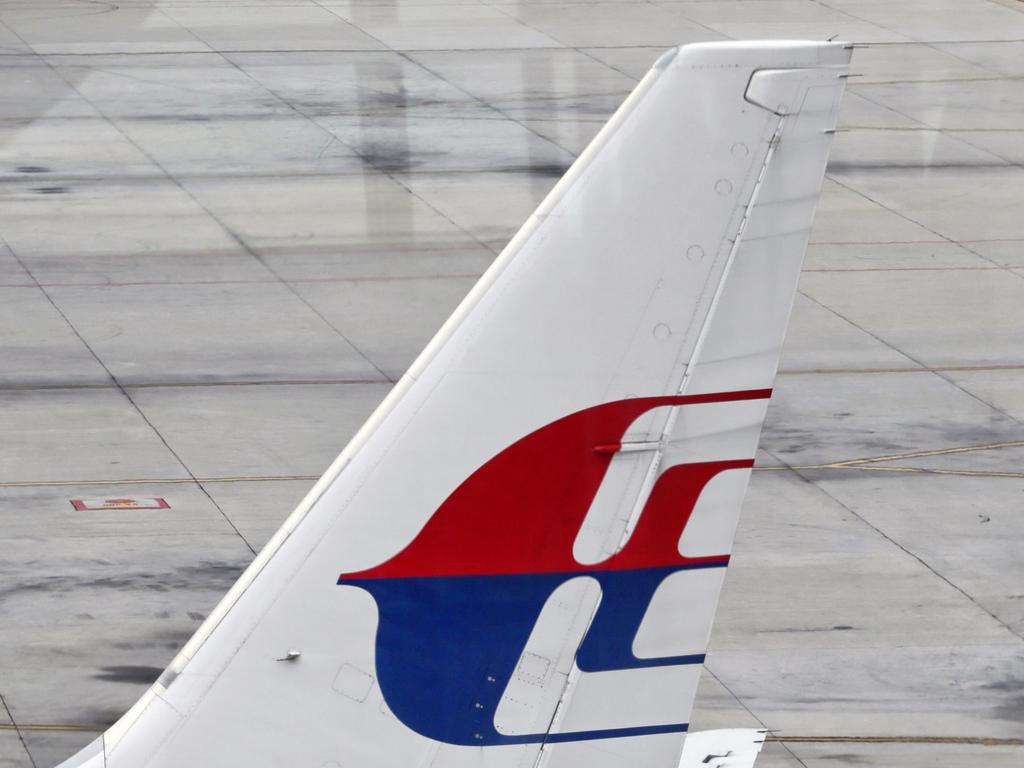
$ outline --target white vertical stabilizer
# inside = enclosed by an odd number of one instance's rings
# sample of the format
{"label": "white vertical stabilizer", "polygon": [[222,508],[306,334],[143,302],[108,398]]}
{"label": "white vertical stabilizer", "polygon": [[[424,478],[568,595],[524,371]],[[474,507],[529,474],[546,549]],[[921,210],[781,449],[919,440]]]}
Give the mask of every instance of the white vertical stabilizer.
{"label": "white vertical stabilizer", "polygon": [[678,765],[712,621],[778,360],[831,140],[851,49],[842,43],[731,42],[685,46],[664,55],[502,253],[403,378],[143,699],[72,765],[118,768],[352,767],[367,768],[624,768]]}

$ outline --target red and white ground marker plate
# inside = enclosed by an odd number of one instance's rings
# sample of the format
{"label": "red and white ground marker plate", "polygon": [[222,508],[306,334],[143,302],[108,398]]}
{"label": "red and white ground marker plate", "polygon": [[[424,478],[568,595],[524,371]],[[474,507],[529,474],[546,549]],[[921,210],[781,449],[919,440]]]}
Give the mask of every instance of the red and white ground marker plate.
{"label": "red and white ground marker plate", "polygon": [[119,497],[117,498],[101,498],[71,499],[71,503],[76,510],[81,511],[139,510],[171,509],[169,504],[163,497],[134,498]]}

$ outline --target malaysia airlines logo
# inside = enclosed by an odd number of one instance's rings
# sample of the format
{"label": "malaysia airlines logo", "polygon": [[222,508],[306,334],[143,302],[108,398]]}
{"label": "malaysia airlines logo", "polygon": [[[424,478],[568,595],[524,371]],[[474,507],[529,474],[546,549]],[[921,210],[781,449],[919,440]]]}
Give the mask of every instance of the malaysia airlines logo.
{"label": "malaysia airlines logo", "polygon": [[688,569],[726,567],[728,554],[690,559],[679,554],[678,542],[695,503],[709,481],[724,470],[752,467],[752,458],[671,466],[661,474],[624,549],[598,564],[582,565],[573,558],[573,544],[623,436],[636,419],[657,407],[767,399],[770,389],[702,395],[637,398],[603,404],[568,415],[520,439],[477,469],[446,499],[413,541],[390,560],[364,571],[342,574],[337,583],[362,588],[372,595],[380,611],[375,650],[378,680],[389,709],[409,728],[428,738],[451,744],[476,746],[566,741],[684,731],[686,723],[567,733],[501,734],[494,725],[494,714],[547,599],[562,583],[584,574],[598,581],[602,592],[601,602],[575,656],[580,671],[591,672],[701,663],[704,655],[638,659],[632,652],[633,641],[657,587],[671,574]]}

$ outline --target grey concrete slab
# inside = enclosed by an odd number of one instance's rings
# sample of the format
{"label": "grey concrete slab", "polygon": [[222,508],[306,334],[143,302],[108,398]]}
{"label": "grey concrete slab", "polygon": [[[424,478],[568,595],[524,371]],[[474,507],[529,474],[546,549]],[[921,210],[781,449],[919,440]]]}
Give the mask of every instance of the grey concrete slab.
{"label": "grey concrete slab", "polygon": [[294,174],[326,174],[360,172],[366,166],[352,150],[324,128],[299,114],[256,117],[242,117],[221,121],[170,120],[166,121],[132,118],[117,120],[118,129],[135,142],[167,173],[177,176],[236,176]]}
{"label": "grey concrete slab", "polygon": [[401,376],[476,282],[476,276],[441,278],[416,278],[397,281],[350,281],[335,283],[302,283],[294,285],[297,291],[352,342],[375,366],[395,381]]}
{"label": "grey concrete slab", "polygon": [[558,175],[543,173],[510,173],[480,173],[475,175],[472,187],[465,185],[459,174],[434,174],[427,176],[414,176],[404,179],[413,193],[477,240],[488,245],[497,253],[517,231],[521,223],[535,209],[558,180]]}
{"label": "grey concrete slab", "polygon": [[50,289],[51,296],[114,376],[123,384],[191,382],[330,379],[373,380],[381,376],[355,348],[282,283],[240,283],[230,285],[184,284],[89,287],[57,286]]}
{"label": "grey concrete slab", "polygon": [[[626,76],[635,82],[639,81],[667,49],[662,46],[607,46],[583,48],[579,49],[589,57],[605,64],[613,70]],[[715,39],[715,35],[709,33],[709,39]]]}
{"label": "grey concrete slab", "polygon": [[14,54],[31,53],[30,47],[9,28],[3,22],[2,17],[0,17],[0,53],[7,55]]}
{"label": "grey concrete slab", "polygon": [[55,119],[40,118],[30,121],[0,123],[0,172],[34,182],[37,186],[59,185],[68,178],[108,175],[114,168],[119,176],[152,176],[157,170],[146,156],[104,119],[92,117]]}
{"label": "grey concrete slab", "polygon": [[709,730],[719,728],[760,728],[761,724],[722,683],[705,668],[701,675],[695,700],[694,715],[690,722],[690,731]]}
{"label": "grey concrete slab", "polygon": [[0,240],[0,285],[7,287],[31,287],[36,286],[34,282],[8,246]]}
{"label": "grey concrete slab", "polygon": [[[897,765],[903,768],[929,768],[933,766],[968,766],[981,765],[997,768],[1012,768],[1019,765],[1024,758],[1024,747],[1004,745],[892,743],[875,744],[850,742],[831,744],[788,742],[784,745],[800,760],[800,764],[812,768],[840,765],[855,765],[870,768],[889,768]],[[758,768],[763,765],[759,760]]]}
{"label": "grey concrete slab", "polygon": [[[4,580],[2,599],[5,621],[0,631],[0,674],[4,682],[3,696],[16,723],[108,724],[119,716],[157,676],[247,564],[253,554],[236,535],[178,534],[145,537],[78,537],[52,536],[34,543],[2,541]],[[60,567],[39,569],[40,560]],[[41,686],[39,670],[45,670],[45,684]],[[63,692],[58,701],[53,699],[53,690]]]}
{"label": "grey concrete slab", "polygon": [[953,384],[934,374],[910,373],[863,374],[844,373],[840,374],[778,377],[761,444],[762,449],[792,465],[809,465],[947,447],[1011,441],[1020,438],[1020,424],[979,401]]}
{"label": "grey concrete slab", "polygon": [[393,52],[362,52],[229,53],[224,56],[265,93],[304,115],[372,115],[376,117],[436,117],[451,118],[463,116],[493,117],[490,111],[472,96],[403,55]]}
{"label": "grey concrete slab", "polygon": [[1020,385],[1020,373],[1015,370],[995,370],[974,370],[952,371],[947,374],[951,380],[969,392],[1020,421],[1024,423],[1024,392]]}
{"label": "grey concrete slab", "polygon": [[79,4],[64,3],[16,7],[5,10],[3,23],[34,51],[41,54],[63,53],[156,52],[205,51],[209,47],[156,7],[83,7]]}
{"label": "grey concrete slab", "polygon": [[328,10],[315,4],[249,6],[244,14],[239,14],[238,9],[226,6],[211,4],[192,6],[182,5],[164,8],[163,13],[188,30],[197,38],[219,51],[244,50],[371,50],[383,48],[382,44]]}
{"label": "grey concrete slab", "polygon": [[[826,488],[783,472],[758,472],[744,511],[748,528],[737,542],[711,647],[715,653],[737,651],[810,653],[883,647],[946,648],[979,645],[1005,646],[1007,654],[1018,653],[1024,641],[1001,617],[994,617],[982,602],[935,573],[949,564],[917,555],[914,541],[929,534],[901,535],[908,527],[894,533],[876,527],[870,518],[860,518]],[[1012,592],[1012,573],[991,589],[1001,596]],[[889,482],[893,497],[906,490],[901,477]],[[832,472],[836,485],[854,482]],[[906,670],[908,678],[920,674],[920,670]],[[1019,531],[1012,531],[1019,547]],[[834,673],[825,667],[818,674]]]}
{"label": "grey concrete slab", "polygon": [[262,248],[262,259],[280,278],[296,285],[302,282],[328,282],[374,280],[379,282],[412,278],[459,277],[480,275],[494,258],[495,253],[466,233],[458,232],[456,240],[422,244],[414,243],[391,243],[352,245],[304,245],[298,242],[292,247]]}
{"label": "grey concrete slab", "polygon": [[680,14],[696,22],[709,25],[719,23],[774,23],[801,24],[818,21],[851,20],[850,16],[810,0],[734,0],[724,3],[707,0],[658,0],[657,4]]}
{"label": "grey concrete slab", "polygon": [[589,14],[585,5],[568,2],[516,2],[497,5],[515,18],[555,39],[564,46],[575,47],[620,46],[669,46],[719,38],[719,33],[685,18],[660,5],[623,2],[602,2],[599,14]]}
{"label": "grey concrete slab", "polygon": [[[835,558],[840,558],[837,568],[851,569],[875,556],[884,559],[884,568],[904,579],[919,579],[922,575],[883,537],[808,480],[809,474],[785,468],[765,469],[759,464],[751,480],[743,511],[743,523],[737,533],[722,606],[726,614],[736,614],[727,621],[746,621],[738,611],[741,606],[768,599],[776,609],[785,600],[783,613],[762,626],[763,630],[785,628],[791,636],[772,639],[777,647],[793,642],[826,643],[833,637],[814,638],[806,629],[817,629],[821,634],[833,629],[833,624],[849,624],[849,614],[830,624],[811,613],[811,606],[789,598],[791,590],[840,592],[843,586],[823,577],[795,584],[779,595],[773,586],[756,587],[757,599],[737,586],[741,580],[745,583],[762,567],[777,575],[800,564],[810,574],[818,569],[831,567]],[[724,650],[752,647],[759,642],[725,630],[724,626],[713,639],[713,645]],[[839,595],[839,599],[858,603],[866,598],[861,595]],[[842,613],[843,607],[830,607],[831,598],[815,606]],[[844,639],[843,646],[857,645],[858,640]],[[805,631],[806,638],[800,632],[800,621]],[[786,632],[771,632],[778,637]],[[838,633],[857,630],[834,630]]]}
{"label": "grey concrete slab", "polygon": [[1018,645],[981,645],[921,648],[903,644],[896,647],[851,649],[830,648],[711,652],[707,665],[768,728],[795,734],[839,734],[887,736],[919,735],[939,737],[967,733],[977,737],[1020,738],[1019,686],[1024,664]]}
{"label": "grey concrete slab", "polygon": [[[242,9],[259,8],[265,6],[279,7],[284,6],[300,6],[305,7],[322,4],[316,0],[155,0],[161,8],[170,8],[183,7],[190,8],[198,6],[222,6],[229,5]],[[122,4],[126,6],[150,6],[154,4],[154,0],[122,0]],[[369,2],[376,2],[381,0],[365,0]]]}
{"label": "grey concrete slab", "polygon": [[974,131],[966,130],[957,132],[956,137],[962,141],[969,143],[1016,165],[1024,165],[1024,131],[1018,130],[994,130]]}
{"label": "grey concrete slab", "polygon": [[366,5],[358,2],[346,3],[332,3],[326,6],[334,13],[389,47],[398,50],[413,50],[481,48],[499,49],[510,48],[554,47],[559,45],[559,41],[497,9],[486,5],[379,5]]}
{"label": "grey concrete slab", "polygon": [[84,731],[56,732],[52,731],[28,732],[23,735],[28,750],[31,755],[33,768],[55,765],[91,743],[99,734],[92,729]]}
{"label": "grey concrete slab", "polygon": [[804,272],[860,270],[894,271],[899,270],[957,270],[998,269],[999,265],[986,250],[980,249],[976,243],[962,244],[944,240],[926,240],[914,242],[867,242],[845,243],[811,242],[807,249]]}
{"label": "grey concrete slab", "polygon": [[[523,125],[503,119],[436,119],[410,122],[404,119],[376,119],[341,117],[318,117],[317,124],[373,167],[384,171],[411,174],[435,172],[517,172],[537,170],[543,173],[561,175],[574,159],[573,155]],[[439,150],[444,145],[452,147],[451,151]]]}
{"label": "grey concrete slab", "polygon": [[[360,6],[368,6],[394,10],[395,3],[390,0],[314,0],[321,6],[333,9],[340,14],[349,11],[356,13],[363,11]],[[480,0],[409,0],[401,2],[401,6],[434,6],[438,5],[453,6],[467,5],[472,6],[477,5]],[[279,0],[261,0],[265,2],[276,2]]]}
{"label": "grey concrete slab", "polygon": [[577,157],[597,134],[605,122],[597,117],[592,119],[576,120],[561,119],[521,120],[522,124],[573,155]]}
{"label": "grey concrete slab", "polygon": [[902,41],[908,38],[893,31],[830,7],[807,1],[793,0],[741,0],[725,3],[664,0],[658,3],[712,30],[733,39],[761,38],[824,39],[836,34],[841,39],[865,43]]}
{"label": "grey concrete slab", "polygon": [[[853,477],[833,472],[819,472],[815,484],[899,545],[1015,633],[1018,638],[1024,638],[1024,566],[1019,555],[1024,543],[1024,522],[1020,517],[1022,477],[1007,478],[971,476],[970,471],[984,471],[973,455],[959,455],[959,466],[969,474],[933,476],[913,474],[896,476],[892,481],[875,473],[853,473]],[[974,610],[965,610],[960,614],[975,625],[975,639],[981,639],[981,628],[989,623]],[[943,632],[928,632],[929,639],[943,636]],[[927,601],[924,590],[918,596]],[[892,600],[892,591],[885,597]]]}
{"label": "grey concrete slab", "polygon": [[844,95],[837,124],[839,131],[847,130],[855,128],[907,128],[916,129],[921,127],[921,123],[903,114],[893,107],[876,102],[859,94],[848,88]]}
{"label": "grey concrete slab", "polygon": [[[969,81],[958,80],[930,83],[926,86],[900,83],[882,84],[852,84],[851,91],[883,106],[889,106],[931,128],[964,129],[978,128],[1019,129],[1024,128],[1022,109],[1024,102],[1024,89],[1019,82],[1000,75],[992,75],[987,79],[981,78]],[[979,114],[984,116],[979,126]]]}
{"label": "grey concrete slab", "polygon": [[865,272],[847,273],[807,273],[802,281],[802,290],[815,300],[831,308],[852,322],[917,360],[929,365],[989,365],[1021,362],[1021,340],[1024,329],[1024,280],[1003,270]]}
{"label": "grey concrete slab", "polygon": [[[5,613],[12,620],[4,629],[5,699],[16,722],[72,722],[76,720],[45,721],[45,712],[18,712],[39,699],[40,690],[32,688],[24,667],[33,656],[43,657],[66,646],[61,634],[80,633],[114,640],[86,651],[97,658],[116,658],[119,651],[146,652],[146,643],[135,640],[158,634],[150,624],[153,618],[168,622],[159,630],[179,633],[192,631],[222,595],[246,565],[253,555],[237,535],[182,534],[151,536],[63,537],[33,542],[5,540],[4,567],[9,579],[3,593]],[[60,556],[61,568],[27,578],[23,572],[15,583],[10,579],[48,551]],[[201,557],[183,556],[183,550],[191,549],[200,536],[210,543]],[[136,625],[131,636],[117,642],[117,621]],[[155,644],[168,661],[179,648],[162,641]],[[32,640],[15,651],[10,645],[16,634]],[[54,614],[42,617],[35,606],[49,604]],[[74,675],[73,659],[59,665],[67,667],[65,674]],[[85,719],[78,722],[88,724],[99,721]],[[18,695],[19,680],[25,689]],[[109,682],[140,682],[144,681],[113,680]]]}
{"label": "grey concrete slab", "polygon": [[938,44],[936,47],[991,71],[997,72],[1010,76],[1024,76],[1024,40],[1002,42],[992,41],[973,43],[969,42],[965,43],[951,42]]}
{"label": "grey concrete slab", "polygon": [[[572,50],[559,49],[506,52],[478,51],[413,52],[412,57],[429,69],[479,100],[516,119],[575,120],[592,117],[605,121],[629,93],[638,77],[625,74],[601,62],[605,58],[616,61],[623,54],[619,49],[609,50],[600,55]],[[648,70],[663,48],[642,48],[638,54],[631,48],[624,52],[644,60],[640,76]]]}
{"label": "grey concrete slab", "polygon": [[36,57],[8,55],[4,57],[4,65],[0,70],[0,114],[7,120],[29,120],[43,116],[54,117],[88,117],[97,115],[96,109],[47,64]]}
{"label": "grey concrete slab", "polygon": [[240,481],[217,483],[206,483],[204,487],[224,514],[252,547],[257,550],[261,549],[310,490],[315,482],[311,479],[267,481]]}
{"label": "grey concrete slab", "polygon": [[107,183],[100,181],[22,181],[4,184],[4,205],[0,207],[0,227],[10,248],[42,284],[105,284],[183,282],[216,282],[228,280],[261,280],[274,279],[204,208],[171,180],[153,177],[142,180]]}
{"label": "grey concrete slab", "polygon": [[14,731],[0,730],[0,768],[35,768],[32,763],[18,733]]}
{"label": "grey concrete slab", "polygon": [[816,213],[810,241],[817,243],[903,242],[932,241],[941,238],[931,231],[893,210],[851,188],[844,178],[840,181],[826,178]]}
{"label": "grey concrete slab", "polygon": [[757,760],[756,765],[760,768],[798,768],[801,764],[785,745],[778,743],[766,743],[762,749],[762,751]]}
{"label": "grey concrete slab", "polygon": [[294,252],[296,248],[341,248],[350,246],[423,245],[445,243],[465,238],[464,230],[428,200],[409,194],[407,187],[387,176],[375,172],[364,175],[340,177],[257,177],[246,180],[243,196],[239,194],[239,185],[232,180],[187,179],[183,182],[190,193],[242,240],[262,254],[280,251]]}
{"label": "grey concrete slab", "polygon": [[0,288],[0,346],[3,350],[3,364],[0,368],[0,387],[41,385],[46,386],[62,386],[87,383],[108,384],[111,378],[39,288],[33,287],[20,288]]}
{"label": "grey concrete slab", "polygon": [[898,4],[881,0],[830,0],[830,6],[846,11],[870,22],[916,40],[945,42],[950,41],[971,41],[1014,40],[1024,38],[1024,17],[1013,9],[989,2],[971,4],[969,9],[957,0],[902,0]]}
{"label": "grey concrete slab", "polygon": [[105,115],[205,120],[215,116],[288,114],[291,110],[223,56],[215,53],[197,53],[173,56],[153,54],[81,56],[54,56],[46,59],[65,84],[64,89],[81,95],[96,110]]}
{"label": "grey concrete slab", "polygon": [[4,483],[59,480],[64,481],[120,480],[126,478],[182,478],[187,476],[184,469],[122,393],[114,389],[0,390],[0,433],[5,437],[0,443],[0,477]]}
{"label": "grey concrete slab", "polygon": [[884,344],[853,324],[803,295],[797,295],[780,365],[781,371],[785,372],[827,369],[870,369],[891,367],[910,368],[919,367],[916,363],[898,351]]}
{"label": "grey concrete slab", "polygon": [[156,388],[132,390],[132,395],[143,411],[189,468],[198,477],[318,476],[323,472],[390,389],[390,383],[368,384],[337,384]]}
{"label": "grey concrete slab", "polygon": [[1003,240],[974,240],[966,242],[969,248],[974,252],[1002,266],[1017,268],[1016,273],[1020,274],[1019,268],[1024,267],[1024,238],[1018,239],[1011,238]]}
{"label": "grey concrete slab", "polygon": [[906,168],[911,169],[1000,167],[1008,165],[1006,158],[961,140],[960,134],[946,135],[936,130],[854,130],[837,132],[829,162],[829,172],[835,173],[853,170],[881,168],[886,169]]}

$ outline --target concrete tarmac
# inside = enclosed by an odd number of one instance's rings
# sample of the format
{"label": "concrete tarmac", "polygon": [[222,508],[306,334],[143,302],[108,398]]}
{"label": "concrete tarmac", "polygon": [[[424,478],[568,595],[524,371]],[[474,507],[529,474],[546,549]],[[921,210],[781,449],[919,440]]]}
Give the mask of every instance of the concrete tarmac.
{"label": "concrete tarmac", "polygon": [[[151,682],[380,399],[516,229],[664,48],[689,41],[761,37],[839,37],[859,43],[849,87],[784,356],[695,712],[693,727],[762,726],[774,731],[759,767],[1024,766],[1024,79],[1024,3],[1014,0],[599,0],[338,0],[0,0],[0,768],[44,768],[68,756],[116,719]],[[170,509],[78,511],[72,499],[158,498]]]}

